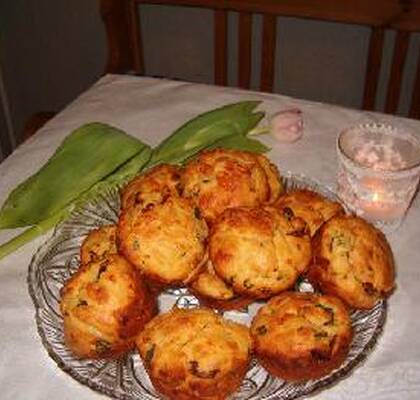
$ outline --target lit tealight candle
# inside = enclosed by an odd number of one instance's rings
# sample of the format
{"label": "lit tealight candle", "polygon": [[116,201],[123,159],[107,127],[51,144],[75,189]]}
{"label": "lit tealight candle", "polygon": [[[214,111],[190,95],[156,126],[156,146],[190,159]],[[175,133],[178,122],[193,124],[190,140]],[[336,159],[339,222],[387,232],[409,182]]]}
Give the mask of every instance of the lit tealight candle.
{"label": "lit tealight candle", "polygon": [[387,200],[386,196],[381,192],[373,192],[371,200],[367,200],[359,199],[358,206],[359,210],[361,211],[361,215],[371,220],[376,220],[391,221],[397,218],[403,214],[405,210],[405,206],[400,202]]}

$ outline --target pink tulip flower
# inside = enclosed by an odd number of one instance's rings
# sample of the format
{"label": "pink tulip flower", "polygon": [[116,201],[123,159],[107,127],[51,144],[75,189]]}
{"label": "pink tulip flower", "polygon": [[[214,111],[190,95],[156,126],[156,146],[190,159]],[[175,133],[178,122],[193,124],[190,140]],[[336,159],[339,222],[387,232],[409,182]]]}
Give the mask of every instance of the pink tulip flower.
{"label": "pink tulip flower", "polygon": [[281,111],[275,114],[271,118],[270,123],[271,127],[270,132],[278,141],[289,143],[295,142],[301,138],[303,134],[303,122],[302,113],[300,109],[294,108]]}

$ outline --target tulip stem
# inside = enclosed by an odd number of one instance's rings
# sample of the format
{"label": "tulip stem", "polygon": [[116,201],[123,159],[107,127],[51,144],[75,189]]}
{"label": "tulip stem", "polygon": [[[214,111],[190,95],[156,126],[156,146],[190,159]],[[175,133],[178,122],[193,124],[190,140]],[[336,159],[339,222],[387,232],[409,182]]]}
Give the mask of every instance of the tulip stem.
{"label": "tulip stem", "polygon": [[248,136],[254,136],[258,135],[267,134],[270,132],[270,127],[268,126],[262,126],[260,127],[258,126],[248,132],[247,135]]}
{"label": "tulip stem", "polygon": [[68,214],[69,209],[65,208],[52,216],[29,228],[24,231],[4,244],[0,245],[0,259],[5,257],[39,236],[45,233],[66,217]]}

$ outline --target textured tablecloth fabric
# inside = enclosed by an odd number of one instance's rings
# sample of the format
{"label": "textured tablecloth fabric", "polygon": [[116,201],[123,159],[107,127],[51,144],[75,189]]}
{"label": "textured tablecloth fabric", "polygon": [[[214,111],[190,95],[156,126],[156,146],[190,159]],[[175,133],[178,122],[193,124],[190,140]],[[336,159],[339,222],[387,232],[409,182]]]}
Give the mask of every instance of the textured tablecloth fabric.
{"label": "textured tablecloth fabric", "polygon": [[[304,123],[304,137],[294,144],[281,144],[268,135],[260,138],[272,148],[269,156],[282,170],[305,175],[335,189],[337,166],[335,143],[338,132],[348,126],[367,121],[384,121],[420,133],[420,122],[373,113],[369,113],[277,95],[265,94],[230,88],[138,77],[106,75],[60,113],[33,137],[23,144],[0,165],[0,202],[4,201],[8,193],[21,181],[37,170],[53,152],[66,135],[83,123],[99,121],[114,125],[152,145],[157,144],[187,120],[198,114],[228,103],[243,100],[262,100],[260,108],[269,115],[282,109],[297,107],[303,111]],[[387,320],[384,331],[375,349],[366,362],[340,383],[312,397],[318,400],[356,399],[361,400],[420,399],[420,199],[417,195],[401,229],[388,236],[395,255],[397,270],[397,289],[390,299]],[[37,333],[32,302],[27,290],[27,271],[32,255],[51,233],[49,233],[0,261],[0,399],[104,399],[105,397],[82,385],[60,370],[46,352]],[[0,243],[13,236],[18,231],[0,231]]]}

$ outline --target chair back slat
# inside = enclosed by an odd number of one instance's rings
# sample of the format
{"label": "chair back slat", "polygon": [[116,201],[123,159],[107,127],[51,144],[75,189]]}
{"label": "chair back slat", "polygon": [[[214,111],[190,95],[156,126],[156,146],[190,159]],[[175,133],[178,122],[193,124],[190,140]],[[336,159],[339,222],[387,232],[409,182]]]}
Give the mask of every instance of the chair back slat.
{"label": "chair back slat", "polygon": [[217,85],[227,86],[227,54],[228,50],[227,41],[227,28],[228,20],[227,11],[223,10],[214,10],[214,80]]}
{"label": "chair back slat", "polygon": [[373,110],[375,106],[376,94],[379,80],[383,49],[384,37],[384,29],[379,27],[374,27],[371,31],[368,55],[367,60],[365,79],[363,103],[363,109],[368,110]]}
{"label": "chair back slat", "polygon": [[100,0],[100,9],[99,9],[105,28],[107,39],[107,47],[108,53],[105,68],[105,73],[120,73],[133,68],[134,62],[134,53],[132,47],[127,45],[131,39],[132,32],[130,31],[130,27],[127,22],[129,18],[129,4],[127,1],[119,2],[112,0]]}
{"label": "chair back slat", "polygon": [[413,118],[420,119],[420,53],[417,60],[417,70],[412,95],[411,105],[409,113],[409,117]]}
{"label": "chair back slat", "polygon": [[407,56],[407,52],[410,38],[410,32],[404,31],[398,31],[396,37],[394,47],[392,63],[385,105],[385,112],[390,113],[396,113],[399,103],[403,73]]}
{"label": "chair back slat", "polygon": [[276,25],[277,19],[275,15],[269,14],[264,14],[263,19],[262,47],[261,54],[261,68],[260,87],[261,91],[269,92],[273,91],[274,80],[275,62],[276,38]]}
{"label": "chair back slat", "polygon": [[145,70],[144,63],[144,58],[143,45],[141,33],[140,20],[140,13],[138,5],[135,1],[129,1],[129,24],[131,35],[131,39],[130,44],[132,47],[134,55],[133,58],[133,69],[135,73],[140,74],[144,74]]}
{"label": "chair back slat", "polygon": [[247,12],[239,12],[238,39],[238,49],[239,53],[238,62],[238,86],[245,89],[250,89],[251,71],[251,55],[252,33],[252,14]]}

